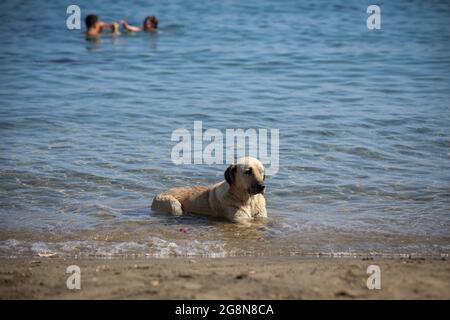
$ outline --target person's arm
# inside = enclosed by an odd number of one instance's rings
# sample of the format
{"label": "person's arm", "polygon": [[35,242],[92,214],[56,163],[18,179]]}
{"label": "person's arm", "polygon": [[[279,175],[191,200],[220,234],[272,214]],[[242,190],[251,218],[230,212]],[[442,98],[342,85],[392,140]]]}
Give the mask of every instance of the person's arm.
{"label": "person's arm", "polygon": [[111,23],[107,23],[102,21],[100,24],[101,29],[107,28],[105,29],[110,29],[113,34],[118,34],[120,33],[118,29],[119,29],[119,24],[115,22]]}
{"label": "person's arm", "polygon": [[125,20],[121,20],[121,23],[124,28],[129,31],[133,32],[137,32],[142,31],[142,28],[135,26],[129,25]]}

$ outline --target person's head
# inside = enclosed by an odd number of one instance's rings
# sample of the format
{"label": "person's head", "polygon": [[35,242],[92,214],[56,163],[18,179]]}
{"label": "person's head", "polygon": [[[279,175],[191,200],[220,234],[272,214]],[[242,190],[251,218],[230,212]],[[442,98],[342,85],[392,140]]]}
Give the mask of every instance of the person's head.
{"label": "person's head", "polygon": [[144,21],[143,24],[144,29],[148,30],[149,29],[157,29],[158,27],[158,21],[156,17],[154,16],[147,16]]}
{"label": "person's head", "polygon": [[97,15],[90,14],[92,15],[88,15],[85,19],[86,27],[89,29],[95,26],[99,19]]}

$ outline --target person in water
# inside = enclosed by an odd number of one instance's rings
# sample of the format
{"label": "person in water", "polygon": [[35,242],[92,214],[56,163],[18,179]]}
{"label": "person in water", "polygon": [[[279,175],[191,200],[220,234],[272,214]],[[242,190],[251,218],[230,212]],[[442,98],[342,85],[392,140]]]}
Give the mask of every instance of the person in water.
{"label": "person in water", "polygon": [[144,19],[143,26],[144,27],[139,27],[130,25],[124,20],[120,21],[123,27],[127,30],[133,32],[145,31],[150,32],[158,32],[158,21],[156,17],[154,16],[148,16]]}
{"label": "person in water", "polygon": [[88,15],[85,19],[86,28],[87,28],[86,32],[86,36],[91,37],[97,37],[102,33],[103,29],[110,29],[112,34],[119,34],[119,24],[115,22],[111,23],[107,23],[98,19],[100,18],[96,15],[90,14],[92,15]]}

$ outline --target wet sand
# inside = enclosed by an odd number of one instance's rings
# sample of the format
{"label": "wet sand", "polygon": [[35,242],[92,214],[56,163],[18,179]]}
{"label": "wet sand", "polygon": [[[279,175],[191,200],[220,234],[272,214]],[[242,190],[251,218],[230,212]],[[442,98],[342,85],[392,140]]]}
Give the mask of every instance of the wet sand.
{"label": "wet sand", "polygon": [[[450,262],[445,259],[376,259],[372,260],[342,259],[301,259],[292,257],[286,258],[229,258],[225,259],[183,258],[136,260],[104,259],[84,259],[74,260],[55,258],[38,258],[32,259],[0,259],[0,299],[7,299],[450,299]],[[68,290],[66,286],[66,267],[74,264],[81,268],[81,290]],[[381,269],[381,290],[368,290],[366,286],[367,277],[366,270],[369,265],[378,265]]]}

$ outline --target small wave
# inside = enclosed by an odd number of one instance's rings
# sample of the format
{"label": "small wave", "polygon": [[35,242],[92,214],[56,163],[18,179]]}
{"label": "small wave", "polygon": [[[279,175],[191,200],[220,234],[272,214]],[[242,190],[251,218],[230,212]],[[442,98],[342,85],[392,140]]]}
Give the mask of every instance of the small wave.
{"label": "small wave", "polygon": [[177,257],[201,256],[213,258],[221,258],[233,254],[226,251],[224,243],[217,241],[209,240],[203,241],[193,240],[167,240],[157,237],[152,237],[141,241],[116,241],[76,240],[56,242],[40,242],[22,241],[11,239],[0,241],[0,256],[7,257],[31,257],[44,252],[54,252],[58,257],[71,258],[89,257],[110,258],[137,257],[154,257],[158,258]]}
{"label": "small wave", "polygon": [[56,59],[52,59],[47,61],[51,63],[62,64],[70,64],[77,63],[78,61],[73,59],[67,58],[58,58]]}

